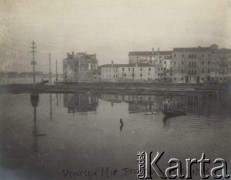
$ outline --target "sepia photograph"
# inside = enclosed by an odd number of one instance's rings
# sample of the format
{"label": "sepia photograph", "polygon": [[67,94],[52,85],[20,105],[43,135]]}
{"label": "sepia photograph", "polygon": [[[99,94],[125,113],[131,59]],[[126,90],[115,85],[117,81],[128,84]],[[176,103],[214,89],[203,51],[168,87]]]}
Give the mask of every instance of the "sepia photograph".
{"label": "sepia photograph", "polygon": [[231,0],[38,0],[0,0],[0,180],[124,180],[147,179],[159,180],[164,179],[231,179],[231,35]]}

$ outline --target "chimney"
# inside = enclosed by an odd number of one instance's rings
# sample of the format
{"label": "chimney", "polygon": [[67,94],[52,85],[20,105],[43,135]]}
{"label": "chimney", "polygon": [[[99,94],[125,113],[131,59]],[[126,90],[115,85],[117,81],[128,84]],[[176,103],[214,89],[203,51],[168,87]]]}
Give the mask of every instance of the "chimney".
{"label": "chimney", "polygon": [[71,57],[70,56],[69,52],[68,54],[67,52],[67,58]]}
{"label": "chimney", "polygon": [[152,57],[154,57],[154,48],[152,46]]}
{"label": "chimney", "polygon": [[113,68],[113,66],[114,62],[112,60],[111,62],[111,68]]}
{"label": "chimney", "polygon": [[160,55],[160,49],[158,47],[158,55]]}

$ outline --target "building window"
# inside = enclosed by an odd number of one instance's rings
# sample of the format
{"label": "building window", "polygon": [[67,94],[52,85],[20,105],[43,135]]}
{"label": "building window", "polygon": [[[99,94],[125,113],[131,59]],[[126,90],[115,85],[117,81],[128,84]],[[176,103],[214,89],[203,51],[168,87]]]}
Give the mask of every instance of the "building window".
{"label": "building window", "polygon": [[176,78],[174,78],[174,81],[176,81]]}
{"label": "building window", "polygon": [[202,61],[202,65],[204,65],[204,61]]}
{"label": "building window", "polygon": [[140,74],[140,77],[142,77],[142,74]]}
{"label": "building window", "polygon": [[204,69],[202,69],[202,73],[204,73]]}
{"label": "building window", "polygon": [[184,54],[182,54],[182,57],[184,57]]}
{"label": "building window", "polygon": [[174,60],[174,65],[176,65],[176,62]]}
{"label": "building window", "polygon": [[182,68],[182,74],[184,72]]}
{"label": "building window", "polygon": [[134,72],[134,67],[133,70]]}
{"label": "building window", "polygon": [[140,71],[142,71],[142,68],[140,68]]}
{"label": "building window", "polygon": [[210,69],[208,69],[208,73],[210,73]]}
{"label": "building window", "polygon": [[130,71],[130,68],[128,68],[128,71]]}
{"label": "building window", "polygon": [[174,54],[174,57],[176,57],[176,54]]}
{"label": "building window", "polygon": [[151,68],[149,66],[149,71],[151,71]]}
{"label": "building window", "polygon": [[210,61],[208,61],[208,65],[210,65]]}
{"label": "building window", "polygon": [[183,60],[182,62],[182,66],[184,64]]}
{"label": "building window", "polygon": [[204,54],[202,54],[202,57],[204,57]]}
{"label": "building window", "polygon": [[124,71],[124,68],[122,68],[122,71]]}

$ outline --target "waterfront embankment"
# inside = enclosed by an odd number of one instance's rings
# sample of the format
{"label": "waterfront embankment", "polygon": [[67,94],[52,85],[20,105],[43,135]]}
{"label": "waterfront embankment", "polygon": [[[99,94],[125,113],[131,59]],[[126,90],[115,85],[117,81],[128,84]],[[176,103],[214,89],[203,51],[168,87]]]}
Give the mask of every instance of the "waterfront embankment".
{"label": "waterfront embankment", "polygon": [[191,92],[204,92],[225,91],[229,91],[230,87],[226,84],[164,84],[142,83],[56,83],[51,85],[45,84],[18,84],[4,85],[0,85],[0,92],[19,93],[29,93],[35,91],[39,93],[71,93],[94,92],[116,93],[118,92],[121,93],[155,94],[158,93]]}

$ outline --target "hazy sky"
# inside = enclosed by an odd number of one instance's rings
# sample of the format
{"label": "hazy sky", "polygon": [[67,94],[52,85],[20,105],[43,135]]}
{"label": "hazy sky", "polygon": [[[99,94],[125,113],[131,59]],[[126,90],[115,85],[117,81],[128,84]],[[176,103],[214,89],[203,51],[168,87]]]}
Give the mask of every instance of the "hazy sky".
{"label": "hazy sky", "polygon": [[36,58],[38,64],[36,68],[48,73],[48,53],[51,52],[53,67],[57,58],[59,65],[59,71],[62,71],[62,59],[66,57],[66,53],[72,51],[79,52],[96,53],[100,64],[110,63],[112,60],[116,63],[128,63],[128,52],[135,50],[151,50],[152,47],[157,50],[158,46],[161,50],[170,50],[174,47],[191,46],[207,46],[215,43],[222,47],[231,48],[231,0],[0,0],[0,70],[11,71],[15,70],[20,71],[31,71],[30,61],[32,56],[30,50],[32,39],[36,42],[37,49]]}

